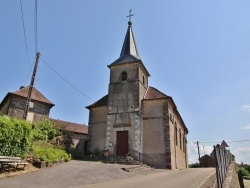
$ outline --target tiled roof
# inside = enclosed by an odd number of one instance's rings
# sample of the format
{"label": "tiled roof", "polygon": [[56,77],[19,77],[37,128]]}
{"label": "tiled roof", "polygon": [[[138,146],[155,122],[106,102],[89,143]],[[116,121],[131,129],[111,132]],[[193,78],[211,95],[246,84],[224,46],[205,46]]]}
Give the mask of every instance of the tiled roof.
{"label": "tiled roof", "polygon": [[72,132],[84,134],[88,134],[88,126],[87,126],[83,124],[79,124],[65,121],[53,119],[50,119],[52,123],[56,124],[61,126],[63,130],[66,130]]}
{"label": "tiled roof", "polygon": [[104,106],[108,105],[108,95],[106,95],[100,99],[96,102],[86,107],[88,109],[92,108],[93,107],[97,107]]}
{"label": "tiled roof", "polygon": [[148,88],[144,97],[144,99],[156,99],[167,98],[170,97],[166,95],[155,88],[153,87],[148,87]]}
{"label": "tiled roof", "polygon": [[[31,99],[34,100],[45,103],[50,104],[53,106],[55,105],[51,102],[42,94],[34,87],[33,87],[31,95]],[[28,96],[29,86],[25,86],[27,87],[20,87],[22,88],[15,92],[10,92],[10,94],[12,94],[17,95],[22,97],[26,97]]]}

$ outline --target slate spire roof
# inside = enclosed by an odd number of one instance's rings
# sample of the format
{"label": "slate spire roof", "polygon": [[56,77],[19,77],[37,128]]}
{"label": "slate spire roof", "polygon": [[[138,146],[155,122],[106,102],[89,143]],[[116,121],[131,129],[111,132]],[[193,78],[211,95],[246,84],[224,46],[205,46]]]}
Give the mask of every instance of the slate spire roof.
{"label": "slate spire roof", "polygon": [[120,64],[129,62],[141,60],[136,43],[132,28],[132,23],[130,20],[128,23],[128,27],[124,41],[123,46],[121,51],[120,56],[117,60],[112,63],[111,65]]}
{"label": "slate spire roof", "polygon": [[124,41],[120,56],[121,57],[127,55],[131,55],[139,59],[140,59],[140,57],[137,47],[133,33],[132,28],[132,22],[128,22],[128,27]]}

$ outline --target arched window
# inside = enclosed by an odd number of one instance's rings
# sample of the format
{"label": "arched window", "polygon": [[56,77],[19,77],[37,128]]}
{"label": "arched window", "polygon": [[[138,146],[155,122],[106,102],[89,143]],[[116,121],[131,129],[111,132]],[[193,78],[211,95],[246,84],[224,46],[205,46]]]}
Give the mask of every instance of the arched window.
{"label": "arched window", "polygon": [[178,146],[178,137],[177,134],[178,136],[177,131],[177,126],[175,121],[174,132],[174,138],[176,146]]}
{"label": "arched window", "polygon": [[121,76],[121,80],[124,81],[128,80],[127,79],[127,72],[123,71],[125,72],[122,72]]}

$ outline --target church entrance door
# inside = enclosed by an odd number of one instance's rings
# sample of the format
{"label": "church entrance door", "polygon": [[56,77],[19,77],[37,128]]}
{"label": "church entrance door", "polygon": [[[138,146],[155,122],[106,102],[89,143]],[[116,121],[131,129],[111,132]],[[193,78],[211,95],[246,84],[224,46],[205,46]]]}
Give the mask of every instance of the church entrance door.
{"label": "church entrance door", "polygon": [[116,154],[119,155],[123,155],[123,156],[127,154],[128,152],[128,131],[117,131],[117,133],[116,131],[117,135],[116,142],[117,140],[116,149]]}

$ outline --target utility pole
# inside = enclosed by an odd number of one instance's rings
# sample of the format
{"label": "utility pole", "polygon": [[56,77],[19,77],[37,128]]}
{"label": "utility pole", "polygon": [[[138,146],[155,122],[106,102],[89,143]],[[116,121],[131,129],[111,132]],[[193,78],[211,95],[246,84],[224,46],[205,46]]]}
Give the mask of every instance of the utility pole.
{"label": "utility pole", "polygon": [[197,140],[197,146],[198,150],[199,162],[200,160],[200,153],[199,146],[199,142]]}
{"label": "utility pole", "polygon": [[36,60],[33,72],[31,79],[30,86],[29,84],[29,89],[27,99],[26,106],[24,112],[23,119],[27,119],[28,111],[29,111],[29,107],[31,100],[31,96],[34,83],[35,79],[38,66],[39,58],[40,58],[40,54],[38,51],[36,55]]}

